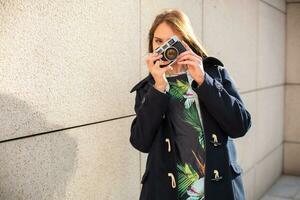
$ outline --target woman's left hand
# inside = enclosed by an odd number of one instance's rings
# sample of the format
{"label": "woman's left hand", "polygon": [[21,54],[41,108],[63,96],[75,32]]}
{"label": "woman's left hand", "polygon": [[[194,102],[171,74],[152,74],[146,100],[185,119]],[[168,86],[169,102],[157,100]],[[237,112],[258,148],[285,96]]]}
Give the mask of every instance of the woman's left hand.
{"label": "woman's left hand", "polygon": [[204,72],[202,60],[202,57],[193,52],[193,50],[183,41],[181,41],[187,50],[179,55],[177,60],[178,64],[187,64],[188,70],[194,80],[200,85],[203,83],[204,79]]}

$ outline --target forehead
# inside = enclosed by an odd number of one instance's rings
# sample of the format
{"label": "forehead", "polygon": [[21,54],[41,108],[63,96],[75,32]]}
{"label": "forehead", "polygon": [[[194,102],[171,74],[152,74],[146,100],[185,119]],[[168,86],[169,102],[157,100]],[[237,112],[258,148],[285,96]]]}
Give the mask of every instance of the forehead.
{"label": "forehead", "polygon": [[160,24],[156,29],[154,33],[154,37],[157,37],[163,40],[167,40],[174,35],[175,35],[181,39],[181,35],[176,31],[173,30],[169,25],[164,22]]}

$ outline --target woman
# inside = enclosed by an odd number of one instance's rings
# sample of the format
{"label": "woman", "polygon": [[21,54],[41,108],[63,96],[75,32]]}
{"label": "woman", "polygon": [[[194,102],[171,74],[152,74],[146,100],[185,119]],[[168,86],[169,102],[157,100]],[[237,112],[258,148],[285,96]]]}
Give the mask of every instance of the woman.
{"label": "woman", "polygon": [[[130,92],[136,91],[135,104],[134,108],[136,115],[131,125],[130,141],[133,147],[140,151],[148,154],[146,168],[141,181],[142,185],[140,200],[241,200],[245,199],[243,185],[241,176],[242,170],[236,159],[236,150],[232,139],[244,136],[251,126],[251,117],[244,104],[228,71],[220,60],[207,54],[196,38],[188,18],[181,10],[169,9],[156,16],[149,33],[149,54],[146,59],[149,75],[134,86]],[[174,35],[180,39],[187,50],[179,55],[175,62],[169,66],[167,61],[161,61],[162,55],[158,55],[152,52]]]}

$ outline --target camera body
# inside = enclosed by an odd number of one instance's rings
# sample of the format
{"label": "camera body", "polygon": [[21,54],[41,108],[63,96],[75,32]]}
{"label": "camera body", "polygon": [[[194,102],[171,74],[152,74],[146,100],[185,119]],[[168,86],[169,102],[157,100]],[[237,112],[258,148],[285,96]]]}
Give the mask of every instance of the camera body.
{"label": "camera body", "polygon": [[155,49],[155,52],[159,54],[162,54],[162,56],[161,60],[166,61],[170,61],[170,63],[162,67],[164,67],[170,65],[175,62],[178,56],[179,55],[183,52],[187,50],[181,42],[176,35],[174,35],[167,41],[162,45],[159,47]]}

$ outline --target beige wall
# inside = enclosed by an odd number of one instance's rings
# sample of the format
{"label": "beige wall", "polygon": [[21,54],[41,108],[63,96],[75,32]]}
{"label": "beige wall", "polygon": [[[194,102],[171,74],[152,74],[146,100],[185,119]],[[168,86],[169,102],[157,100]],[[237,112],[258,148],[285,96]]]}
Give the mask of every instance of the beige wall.
{"label": "beige wall", "polygon": [[135,1],[125,1],[113,0],[99,1],[23,0],[21,1],[0,1],[0,105],[1,109],[0,122],[0,199],[11,200],[22,199],[26,200],[57,199],[61,200],[66,199],[78,200],[87,199],[135,199],[139,189],[139,153],[132,149],[128,139],[133,103],[129,91],[130,86],[140,79],[139,58],[140,4]]}
{"label": "beige wall", "polygon": [[296,2],[291,0],[287,5],[287,46],[286,50],[287,54],[286,73],[286,79],[285,102],[285,119],[284,152],[284,173],[294,175],[300,175],[300,161],[299,157],[300,153],[300,117],[299,119],[300,110],[300,56],[299,58],[300,52],[300,2],[299,0]]}
{"label": "beige wall", "polygon": [[[129,93],[130,88],[148,73],[144,60],[147,50],[147,33],[156,14],[163,8],[172,7],[181,9],[188,14],[196,33],[210,55],[219,57],[237,84],[240,93],[252,115],[253,121],[252,127],[246,136],[235,140],[238,148],[238,159],[244,171],[243,177],[248,200],[259,199],[283,171],[283,150],[292,152],[299,147],[300,138],[296,136],[296,126],[295,121],[299,76],[294,76],[299,70],[296,66],[298,45],[287,49],[295,52],[287,60],[287,76],[285,76],[285,47],[286,35],[296,40],[296,27],[290,28],[286,34],[286,15],[294,19],[299,8],[296,4],[288,4],[286,13],[286,5],[284,0],[225,0],[217,0],[115,1],[44,1],[22,0],[24,1],[0,1],[0,71],[1,75],[0,100],[1,111],[0,120],[1,131],[0,138],[0,199],[119,199],[130,200],[139,198],[140,180],[145,168],[146,154],[137,152],[129,143],[130,125],[134,117],[134,93]],[[292,173],[295,160],[285,159],[284,170]],[[286,124],[292,124],[288,129],[284,124],[284,112]]]}

